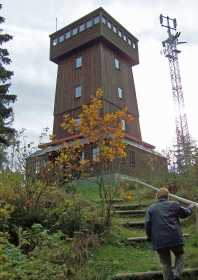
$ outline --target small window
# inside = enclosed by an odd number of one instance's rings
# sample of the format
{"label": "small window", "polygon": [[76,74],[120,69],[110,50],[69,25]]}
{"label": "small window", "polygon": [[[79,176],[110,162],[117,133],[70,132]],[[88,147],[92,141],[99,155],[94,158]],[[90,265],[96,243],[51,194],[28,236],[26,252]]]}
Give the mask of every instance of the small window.
{"label": "small window", "polygon": [[106,24],[106,18],[102,16],[102,23],[105,24]]}
{"label": "small window", "polygon": [[64,40],[64,35],[61,35],[59,38],[59,43],[62,43]]}
{"label": "small window", "polygon": [[78,32],[78,28],[74,28],[72,31],[72,35],[75,36]]}
{"label": "small window", "polygon": [[85,30],[85,24],[83,24],[85,23],[81,24],[79,28],[79,32],[81,32]]}
{"label": "small window", "polygon": [[79,125],[80,125],[80,117],[76,117],[75,120],[76,124]]}
{"label": "small window", "polygon": [[71,36],[71,31],[69,31],[65,33],[65,39],[69,39]]}
{"label": "small window", "polygon": [[82,65],[82,56],[78,57],[75,59],[75,68],[80,68]]}
{"label": "small window", "polygon": [[92,148],[92,157],[93,161],[96,161],[98,159],[99,153],[99,147],[96,147]]}
{"label": "small window", "polygon": [[98,24],[100,21],[100,16],[98,16],[94,18],[94,24]]}
{"label": "small window", "polygon": [[111,22],[108,21],[107,25],[110,30],[112,27],[112,26]]}
{"label": "small window", "polygon": [[119,29],[118,32],[119,37],[122,37],[122,33]]}
{"label": "small window", "polygon": [[133,45],[133,48],[136,48],[136,45],[133,41],[132,47]]}
{"label": "small window", "polygon": [[131,47],[132,43],[131,39],[129,39],[128,37],[128,43]]}
{"label": "small window", "polygon": [[135,168],[135,162],[136,164],[135,159],[135,152],[133,151],[129,151],[129,163],[130,167]]}
{"label": "small window", "polygon": [[118,98],[122,99],[123,97],[123,90],[122,89],[118,87],[117,92],[117,94]]}
{"label": "small window", "polygon": [[117,29],[114,25],[113,28],[114,33],[117,33]]}
{"label": "small window", "polygon": [[121,122],[122,130],[125,131],[126,129],[126,124],[125,120],[121,120]]}
{"label": "small window", "polygon": [[128,36],[124,35],[123,36],[124,41],[127,41],[127,37]]}
{"label": "small window", "polygon": [[85,160],[85,153],[83,149],[80,153],[80,160]]}
{"label": "small window", "polygon": [[55,46],[56,46],[58,42],[57,38],[56,38],[54,39],[53,40],[52,45]]}
{"label": "small window", "polygon": [[114,58],[114,62],[115,68],[119,70],[120,68],[120,61],[116,58]]}
{"label": "small window", "polygon": [[80,98],[82,94],[82,88],[83,87],[79,86],[75,88],[75,98]]}
{"label": "small window", "polygon": [[88,28],[92,27],[93,24],[92,20],[88,20],[90,21],[87,21],[86,26]]}

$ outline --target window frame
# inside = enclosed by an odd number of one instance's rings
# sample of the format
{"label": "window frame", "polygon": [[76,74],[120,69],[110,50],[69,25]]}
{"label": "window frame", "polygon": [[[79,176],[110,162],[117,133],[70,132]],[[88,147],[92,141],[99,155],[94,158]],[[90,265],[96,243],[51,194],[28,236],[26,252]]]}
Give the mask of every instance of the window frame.
{"label": "window frame", "polygon": [[76,36],[78,33],[78,27],[76,27],[72,29],[72,36]]}
{"label": "window frame", "polygon": [[[88,29],[92,27],[93,27],[93,19],[91,19],[87,21],[86,24],[86,28]],[[89,26],[89,24],[90,24],[90,25]]]}
{"label": "window frame", "polygon": [[105,24],[107,23],[107,19],[103,16],[102,17],[102,23]]}
{"label": "window frame", "polygon": [[[78,69],[82,67],[82,56],[79,56],[75,58],[75,69]],[[78,63],[79,62],[81,63]]]}
{"label": "window frame", "polygon": [[85,31],[86,30],[86,26],[85,23],[82,23],[79,27],[79,33]]}
{"label": "window frame", "polygon": [[112,29],[112,23],[109,21],[107,21],[107,26],[111,31]]}
{"label": "window frame", "polygon": [[99,15],[95,17],[94,16],[93,22],[95,26],[97,24],[100,23],[100,15]]}
{"label": "window frame", "polygon": [[122,119],[121,120],[121,124],[123,132],[124,131],[126,131],[126,121]]}
{"label": "window frame", "polygon": [[120,60],[116,57],[114,57],[114,66],[116,70],[120,70]]}
{"label": "window frame", "polygon": [[[75,99],[79,99],[82,95],[82,87],[83,86],[79,85],[75,87],[75,91],[74,94]],[[79,90],[81,91],[78,91]]]}
{"label": "window frame", "polygon": [[113,27],[114,28],[112,28],[114,33],[118,34],[117,33],[117,28],[114,24]]}
{"label": "window frame", "polygon": [[[70,38],[71,38],[71,30],[70,30],[66,32],[65,33],[65,38],[66,40]],[[69,35],[68,36],[68,34],[69,34]]]}
{"label": "window frame", "polygon": [[92,155],[92,160],[95,161],[96,161],[100,153],[100,150],[98,146],[94,146],[96,147],[92,147],[92,153],[91,157]]}
{"label": "window frame", "polygon": [[55,46],[58,44],[58,38],[57,37],[52,40],[52,45]]}
{"label": "window frame", "polygon": [[123,99],[123,89],[119,87],[117,89],[117,96],[119,99]]}
{"label": "window frame", "polygon": [[63,33],[62,36],[61,34],[58,38],[58,42],[60,43],[63,43],[65,39],[65,37]]}

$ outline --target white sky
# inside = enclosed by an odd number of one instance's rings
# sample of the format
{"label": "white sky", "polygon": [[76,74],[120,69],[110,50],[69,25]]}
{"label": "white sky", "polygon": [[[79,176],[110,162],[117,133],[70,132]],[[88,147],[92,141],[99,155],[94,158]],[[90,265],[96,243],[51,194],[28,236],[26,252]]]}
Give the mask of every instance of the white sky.
{"label": "white sky", "polygon": [[58,18],[58,30],[95,9],[101,6],[139,39],[139,50],[140,64],[133,69],[140,116],[140,123],[143,140],[156,146],[159,151],[172,144],[175,132],[174,109],[171,88],[171,84],[167,59],[160,54],[162,40],[166,39],[167,35],[166,30],[159,25],[159,13],[177,18],[178,30],[182,32],[181,40],[189,43],[181,46],[182,52],[179,57],[180,66],[186,109],[190,133],[194,139],[198,141],[198,132],[196,121],[198,117],[197,98],[197,74],[196,69],[197,65],[198,37],[198,0],[104,0],[84,0],[36,0],[32,1],[22,0],[6,0],[1,11],[7,22],[0,27],[15,37],[12,41],[6,44],[13,62],[10,68],[15,72],[10,93],[17,93],[18,99],[14,107],[15,113],[15,128],[26,128],[31,139],[37,139],[43,127],[49,127],[52,131],[53,121],[53,111],[56,77],[57,65],[49,61],[49,35],[55,31],[55,19]]}

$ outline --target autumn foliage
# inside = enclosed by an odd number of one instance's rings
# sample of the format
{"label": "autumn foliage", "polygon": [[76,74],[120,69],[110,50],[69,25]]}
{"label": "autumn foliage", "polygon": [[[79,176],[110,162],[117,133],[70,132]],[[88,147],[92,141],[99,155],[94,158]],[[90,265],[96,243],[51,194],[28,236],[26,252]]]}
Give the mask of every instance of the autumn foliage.
{"label": "autumn foliage", "polygon": [[86,144],[91,144],[95,146],[99,151],[97,155],[96,161],[103,162],[103,163],[112,162],[116,158],[123,158],[126,156],[125,145],[123,142],[125,132],[123,128],[123,123],[131,122],[133,119],[133,117],[127,113],[127,108],[122,109],[124,110],[114,112],[104,113],[103,104],[103,93],[101,89],[97,89],[96,95],[91,97],[90,103],[82,106],[82,110],[80,114],[78,119],[76,119],[67,114],[65,116],[62,124],[62,128],[72,135],[79,133],[85,140]]}

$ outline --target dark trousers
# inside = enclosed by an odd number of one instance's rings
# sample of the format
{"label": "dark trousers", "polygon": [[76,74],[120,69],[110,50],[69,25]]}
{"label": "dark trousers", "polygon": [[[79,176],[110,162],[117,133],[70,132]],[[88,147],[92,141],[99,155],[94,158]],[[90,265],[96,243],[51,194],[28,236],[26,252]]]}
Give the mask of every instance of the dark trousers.
{"label": "dark trousers", "polygon": [[[182,244],[181,246],[177,246],[175,247],[158,249],[157,251],[162,265],[163,271],[163,276],[164,280],[173,280],[175,276],[175,279],[181,279],[182,271],[183,273],[184,261],[184,252]],[[174,271],[172,267],[171,257],[171,250],[175,256],[175,260]]]}

